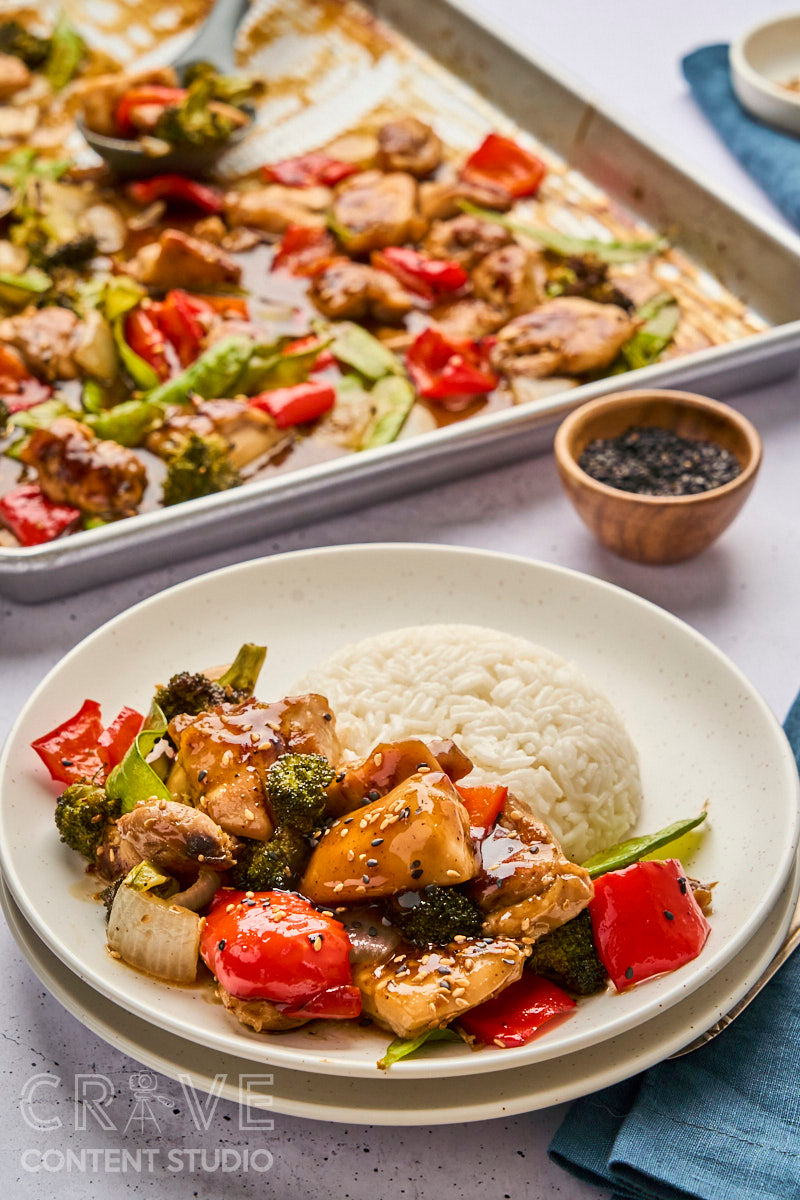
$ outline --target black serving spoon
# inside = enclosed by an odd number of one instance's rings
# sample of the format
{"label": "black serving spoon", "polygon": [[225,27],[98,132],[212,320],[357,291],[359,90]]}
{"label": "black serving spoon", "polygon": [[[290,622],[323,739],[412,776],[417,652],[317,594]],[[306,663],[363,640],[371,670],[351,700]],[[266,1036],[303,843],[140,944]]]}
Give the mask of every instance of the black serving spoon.
{"label": "black serving spoon", "polygon": [[[116,176],[122,178],[140,178],[157,174],[174,173],[195,176],[207,173],[221,153],[233,145],[249,132],[252,121],[252,112],[248,123],[235,131],[224,142],[203,146],[173,146],[167,154],[155,156],[145,153],[135,141],[102,135],[87,128],[81,116],[77,118],[77,126],[92,149],[103,158]],[[234,44],[238,26],[249,5],[247,0],[216,0],[207,18],[192,41],[172,65],[182,82],[188,68],[198,62],[210,62],[220,74],[230,74],[236,71]]]}

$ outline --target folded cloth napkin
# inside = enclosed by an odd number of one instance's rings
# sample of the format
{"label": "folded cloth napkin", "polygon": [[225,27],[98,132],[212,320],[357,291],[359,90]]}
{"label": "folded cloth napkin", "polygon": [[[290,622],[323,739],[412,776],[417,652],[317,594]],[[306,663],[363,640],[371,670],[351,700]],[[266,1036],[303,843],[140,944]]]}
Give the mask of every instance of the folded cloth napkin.
{"label": "folded cloth napkin", "polygon": [[[549,1147],[550,1158],[579,1178],[612,1190],[615,1200],[796,1200],[800,1195],[800,1085],[797,1066],[800,1055],[800,950],[782,967],[771,982],[726,1031],[704,1047],[683,1058],[662,1063],[646,1073],[574,1102]],[[800,694],[783,725],[800,766]]]}
{"label": "folded cloth napkin", "polygon": [[696,101],[731,151],[791,223],[800,230],[800,140],[771,128],[748,114],[739,103],[732,89],[728,45],[716,44],[700,48],[682,59],[683,73]]}

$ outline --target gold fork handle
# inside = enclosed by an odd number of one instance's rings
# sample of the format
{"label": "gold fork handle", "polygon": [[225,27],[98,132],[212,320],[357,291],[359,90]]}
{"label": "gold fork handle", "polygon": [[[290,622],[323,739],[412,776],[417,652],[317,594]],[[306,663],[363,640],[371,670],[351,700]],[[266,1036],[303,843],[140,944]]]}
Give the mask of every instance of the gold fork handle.
{"label": "gold fork handle", "polygon": [[674,1060],[690,1053],[711,1041],[734,1021],[748,1006],[800,944],[800,899],[799,899],[788,931],[783,943],[763,973],[744,996],[710,1028],[679,1051],[669,1057]]}

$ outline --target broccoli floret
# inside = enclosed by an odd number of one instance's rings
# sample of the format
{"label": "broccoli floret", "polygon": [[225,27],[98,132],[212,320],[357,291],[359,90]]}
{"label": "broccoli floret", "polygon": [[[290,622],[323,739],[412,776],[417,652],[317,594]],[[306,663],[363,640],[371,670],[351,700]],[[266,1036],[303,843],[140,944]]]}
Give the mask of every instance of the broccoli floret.
{"label": "broccoli floret", "polygon": [[58,798],[55,811],[55,821],[62,840],[71,848],[90,860],[94,859],[108,823],[120,816],[120,800],[110,800],[104,788],[93,784],[76,783],[69,786]]}
{"label": "broccoli floret", "polygon": [[243,839],[237,854],[237,863],[232,873],[232,880],[235,886],[245,890],[262,891],[276,889],[290,889],[295,886],[307,862],[310,852],[307,842],[297,831],[287,826],[280,826],[269,841],[265,842]]}
{"label": "broccoli floret", "polygon": [[455,887],[442,887],[431,885],[421,892],[417,901],[408,909],[400,909],[394,920],[405,938],[416,945],[447,944],[456,936],[476,937],[481,933],[483,917],[480,911],[466,895]]}
{"label": "broccoli floret", "polygon": [[266,653],[267,648],[246,642],[239,650],[233,663],[217,681],[213,681],[204,674],[184,672],[172,676],[167,685],[157,689],[154,702],[159,706],[168,722],[181,713],[194,715],[224,703],[238,704],[252,696]]}
{"label": "broccoli floret", "polygon": [[232,134],[238,123],[230,116],[211,105],[214,98],[214,84],[208,75],[200,75],[190,84],[185,98],[179,105],[164,107],[154,127],[155,136],[174,145],[200,146],[223,142]]}
{"label": "broccoli floret", "polygon": [[266,778],[266,789],[273,812],[279,824],[289,825],[300,833],[309,835],[320,826],[324,816],[326,801],[326,789],[334,778],[334,771],[327,759],[321,754],[282,754],[269,768]]}
{"label": "broccoli floret", "polygon": [[81,234],[62,244],[43,256],[41,265],[46,269],[51,269],[59,267],[81,268],[98,253],[98,243],[96,237],[92,234]]}
{"label": "broccoli floret", "polygon": [[169,460],[167,474],[163,484],[163,505],[168,506],[233,488],[241,484],[241,475],[231,462],[227,445],[222,438],[212,435],[204,438],[192,432],[182,448]]}
{"label": "broccoli floret", "polygon": [[597,954],[593,940],[591,922],[588,910],[583,910],[580,914],[537,941],[533,946],[526,965],[534,973],[542,976],[579,995],[587,995],[603,990],[607,981],[607,974]]}
{"label": "broccoli floret", "polygon": [[28,68],[34,69],[42,65],[50,52],[51,44],[51,39],[39,37],[25,29],[19,21],[11,19],[0,23],[0,52],[20,58]]}

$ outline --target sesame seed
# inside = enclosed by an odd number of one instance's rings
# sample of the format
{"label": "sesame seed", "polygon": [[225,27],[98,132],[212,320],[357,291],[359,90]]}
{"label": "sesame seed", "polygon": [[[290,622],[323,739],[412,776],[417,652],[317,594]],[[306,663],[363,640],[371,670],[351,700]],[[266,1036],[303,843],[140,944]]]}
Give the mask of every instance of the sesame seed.
{"label": "sesame seed", "polygon": [[629,966],[625,972],[625,978],[629,980],[633,978],[634,972],[633,968]]}
{"label": "sesame seed", "polygon": [[316,951],[320,951],[322,947],[323,942],[323,938],[321,934],[314,935],[310,935],[309,939],[314,950]]}
{"label": "sesame seed", "polygon": [[411,878],[415,880],[421,878],[424,873],[423,869],[421,867],[411,871]]}
{"label": "sesame seed", "polygon": [[365,894],[367,890],[365,884],[358,884],[355,889],[357,893],[361,894]]}
{"label": "sesame seed", "polygon": [[454,942],[458,943],[462,943],[466,941],[466,935],[459,934],[454,937]]}
{"label": "sesame seed", "polygon": [[354,818],[353,817],[349,817],[345,819],[343,823],[346,825],[348,825],[352,822]]}
{"label": "sesame seed", "polygon": [[333,890],[336,894],[342,891],[345,885],[340,881],[334,885]]}
{"label": "sesame seed", "polygon": [[512,958],[502,958],[502,962],[508,965],[515,965],[516,960]]}
{"label": "sesame seed", "polygon": [[437,970],[440,975],[447,975],[451,974],[451,969],[448,967],[443,965],[439,967],[438,966]]}
{"label": "sesame seed", "polygon": [[682,895],[687,893],[687,879],[684,877],[680,877],[678,881]]}
{"label": "sesame seed", "polygon": [[226,946],[226,939],[221,939],[218,944],[218,950],[223,952]]}
{"label": "sesame seed", "polygon": [[417,859],[411,862],[411,868],[414,869],[420,867],[421,863],[422,862],[418,859]]}
{"label": "sesame seed", "polygon": [[377,928],[374,926],[370,926],[368,930],[368,934],[373,937],[377,936],[378,932]]}
{"label": "sesame seed", "polygon": [[350,862],[354,861],[355,857],[355,853],[351,848],[347,853],[347,860]]}
{"label": "sesame seed", "polygon": [[340,832],[340,837],[345,837],[349,833],[349,829],[347,828],[343,828]]}
{"label": "sesame seed", "polygon": [[458,998],[464,994],[467,988],[461,987],[457,987],[452,990],[452,995],[453,993],[454,998]]}
{"label": "sesame seed", "polygon": [[452,987],[448,979],[443,979],[441,982],[441,987],[450,993],[452,991]]}
{"label": "sesame seed", "polygon": [[382,844],[384,840],[383,838],[376,838],[371,841],[370,845],[373,847],[376,847]]}
{"label": "sesame seed", "polygon": [[379,751],[375,753],[373,761],[376,767],[380,767],[383,762],[383,752]]}
{"label": "sesame seed", "polygon": [[459,875],[459,871],[452,869],[448,869],[446,873],[448,877],[457,878]]}
{"label": "sesame seed", "polygon": [[251,890],[245,891],[245,895],[248,899],[253,897],[255,893]]}
{"label": "sesame seed", "polygon": [[371,801],[375,801],[381,798],[381,794],[377,789],[373,788],[368,792],[368,796]]}
{"label": "sesame seed", "polygon": [[366,860],[366,865],[371,868],[375,868],[378,864],[378,860],[373,858]]}
{"label": "sesame seed", "polygon": [[370,876],[366,874],[362,875],[362,882],[367,885],[370,881]]}
{"label": "sesame seed", "polygon": [[418,767],[418,772],[421,774],[426,774],[430,772],[430,768],[428,764],[420,764]]}
{"label": "sesame seed", "polygon": [[232,902],[226,906],[226,912],[229,913],[233,911],[235,906]]}
{"label": "sesame seed", "polygon": [[244,815],[247,821],[252,821],[254,818],[254,813],[248,808],[244,808]]}
{"label": "sesame seed", "polygon": [[328,712],[323,714],[323,719],[328,722],[332,721],[333,718],[331,713]]}
{"label": "sesame seed", "polygon": [[674,920],[674,914],[668,910],[664,910],[663,916],[669,921]]}

